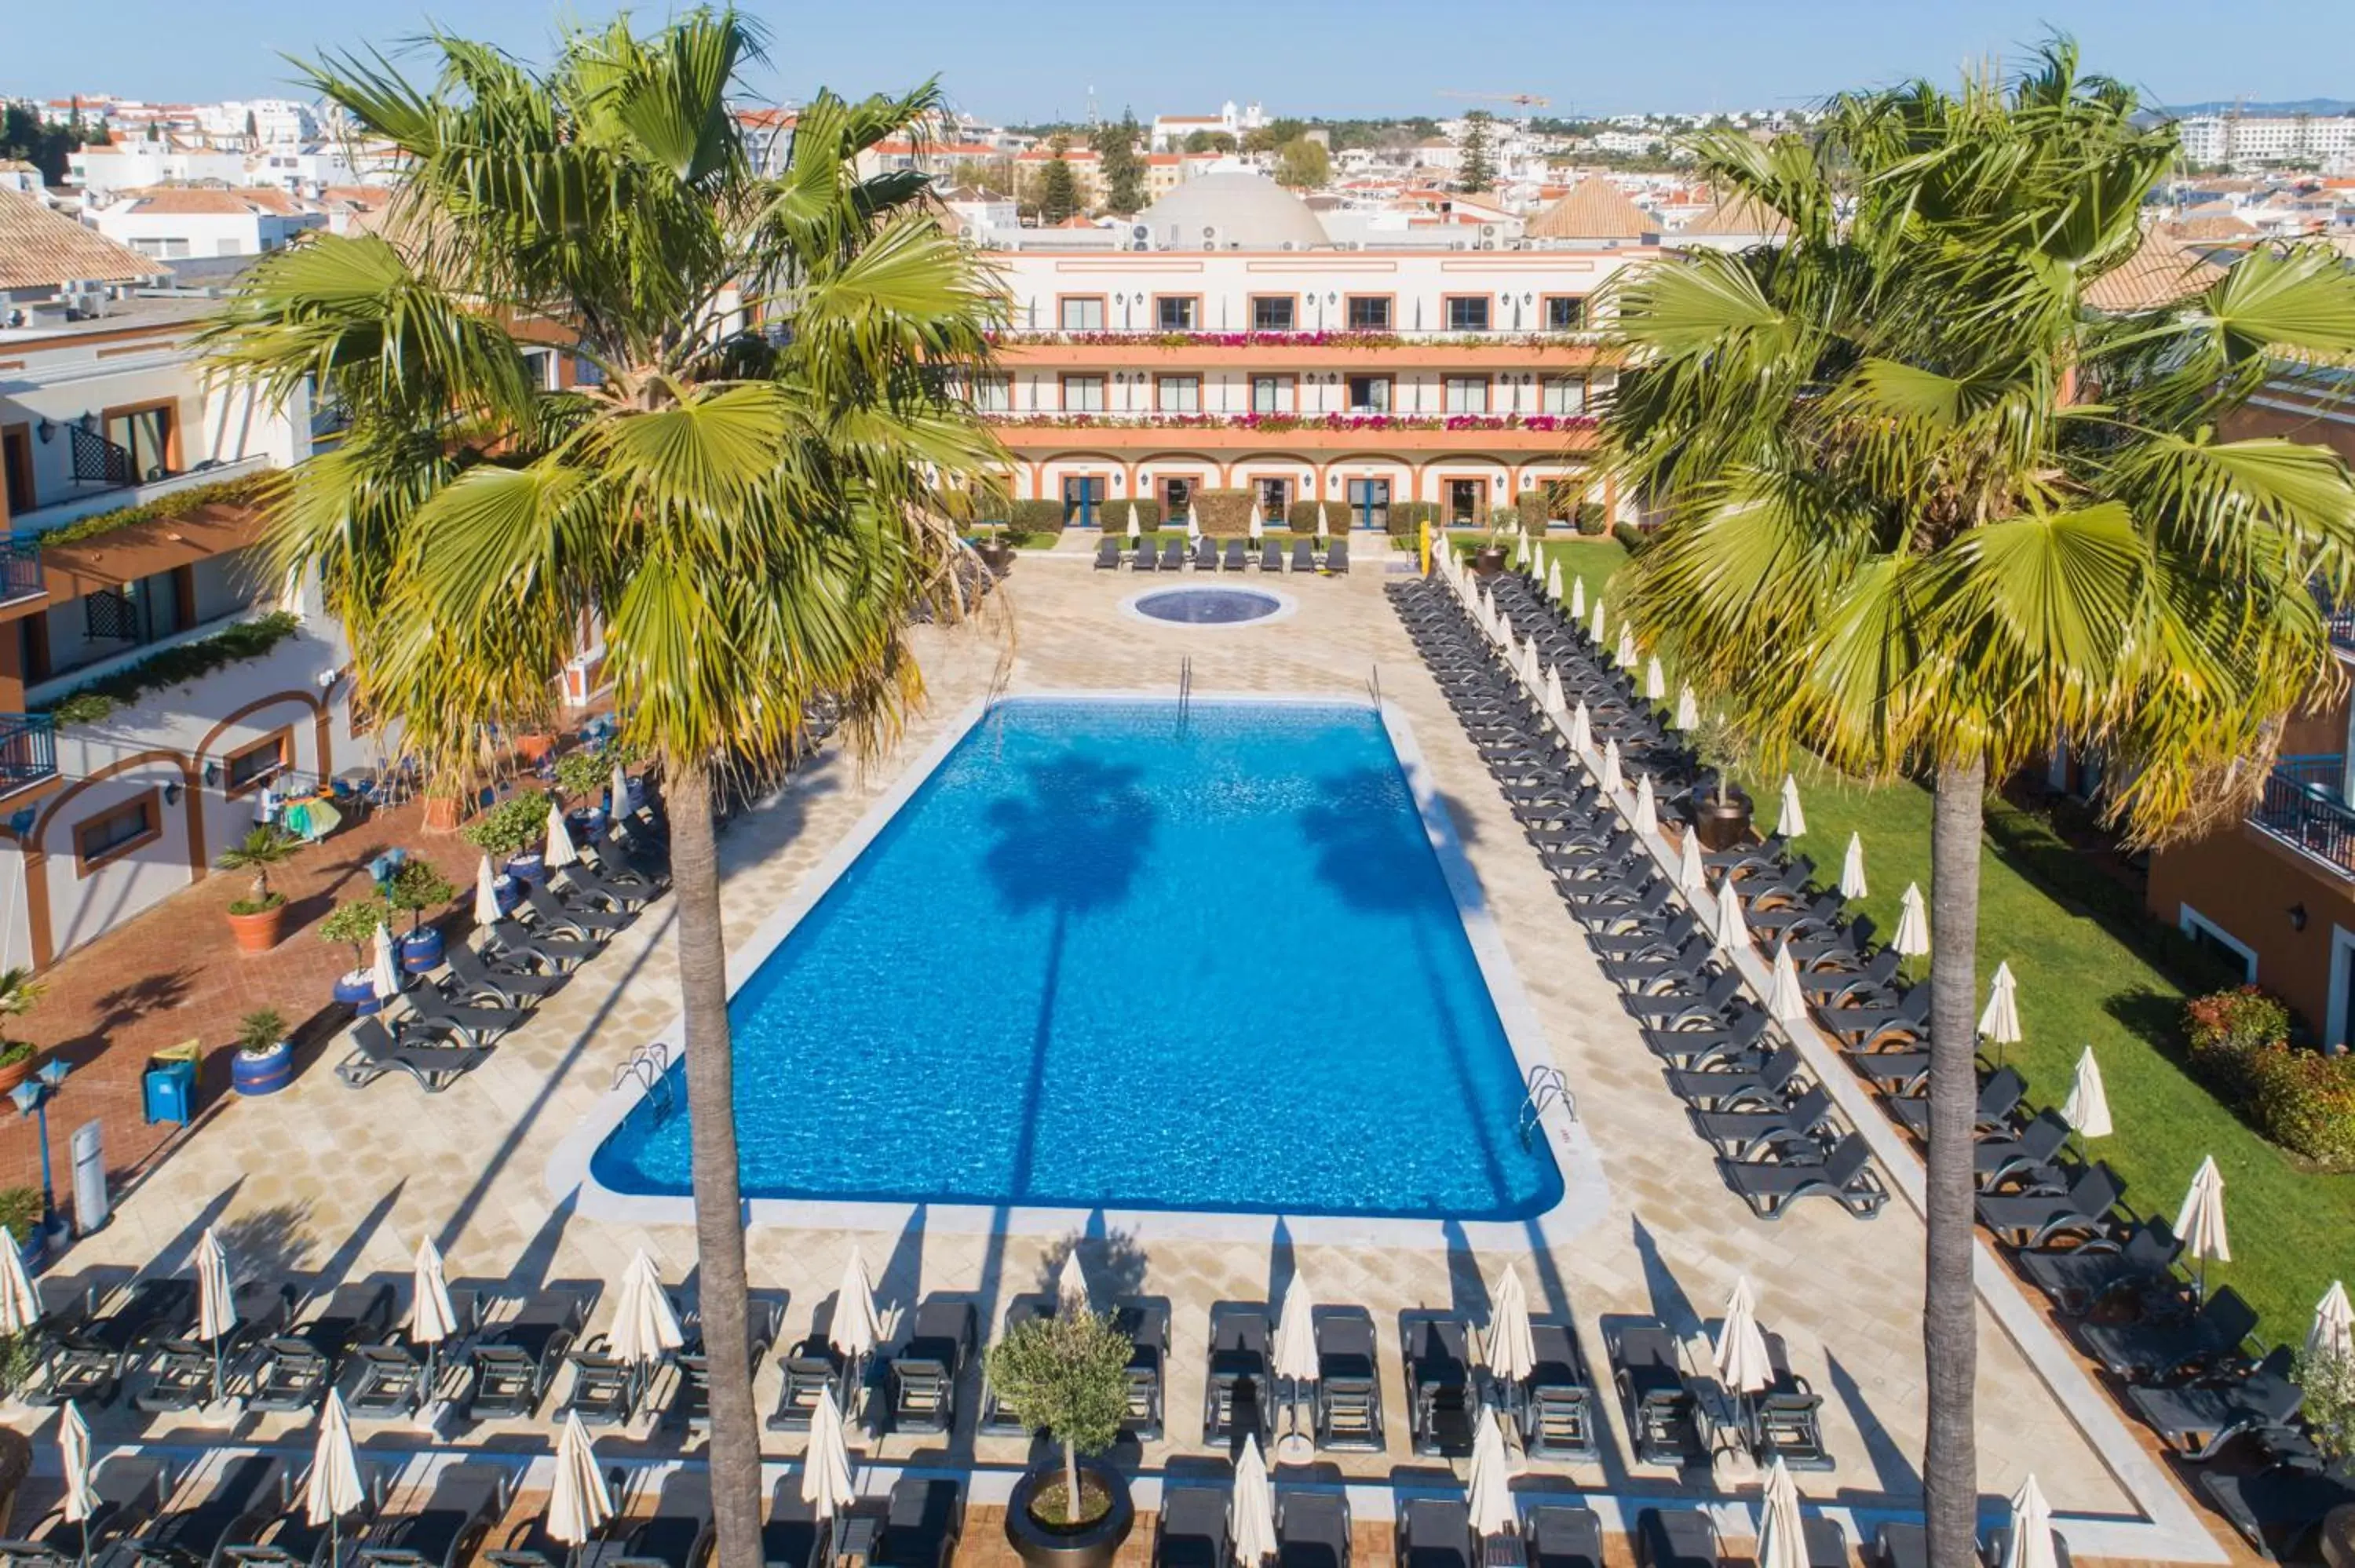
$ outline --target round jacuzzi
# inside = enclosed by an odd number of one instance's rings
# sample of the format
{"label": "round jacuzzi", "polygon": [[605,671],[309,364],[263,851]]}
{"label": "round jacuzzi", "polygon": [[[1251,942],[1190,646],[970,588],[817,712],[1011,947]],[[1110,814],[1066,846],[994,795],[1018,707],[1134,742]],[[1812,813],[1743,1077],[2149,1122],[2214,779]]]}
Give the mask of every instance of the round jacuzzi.
{"label": "round jacuzzi", "polygon": [[1270,590],[1232,586],[1202,586],[1162,588],[1134,595],[1120,606],[1129,617],[1168,625],[1209,629],[1244,626],[1284,618],[1297,607],[1290,596]]}

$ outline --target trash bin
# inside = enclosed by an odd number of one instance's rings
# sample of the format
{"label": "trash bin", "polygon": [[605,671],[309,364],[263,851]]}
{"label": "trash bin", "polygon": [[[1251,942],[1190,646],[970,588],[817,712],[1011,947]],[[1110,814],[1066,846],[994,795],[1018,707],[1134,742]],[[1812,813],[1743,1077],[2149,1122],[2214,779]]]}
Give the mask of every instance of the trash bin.
{"label": "trash bin", "polygon": [[85,1236],[103,1226],[111,1216],[111,1199],[108,1192],[101,1122],[92,1120],[75,1129],[69,1141],[76,1233]]}
{"label": "trash bin", "polygon": [[165,1122],[185,1125],[192,1119],[197,1089],[198,1045],[193,1041],[158,1053],[151,1058],[143,1078],[144,1120],[151,1125]]}

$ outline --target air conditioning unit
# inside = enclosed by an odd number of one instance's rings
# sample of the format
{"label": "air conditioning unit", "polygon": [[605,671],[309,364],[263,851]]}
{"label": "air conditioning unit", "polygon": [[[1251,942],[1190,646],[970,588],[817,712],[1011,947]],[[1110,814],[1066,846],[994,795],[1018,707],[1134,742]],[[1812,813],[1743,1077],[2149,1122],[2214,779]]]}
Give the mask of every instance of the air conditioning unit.
{"label": "air conditioning unit", "polygon": [[1202,230],[1203,248],[1207,250],[1215,250],[1219,249],[1220,232],[1216,225],[1205,225]]}
{"label": "air conditioning unit", "polygon": [[1287,239],[1281,242],[1280,249],[1284,251],[1289,252],[1295,249],[1295,241]]}

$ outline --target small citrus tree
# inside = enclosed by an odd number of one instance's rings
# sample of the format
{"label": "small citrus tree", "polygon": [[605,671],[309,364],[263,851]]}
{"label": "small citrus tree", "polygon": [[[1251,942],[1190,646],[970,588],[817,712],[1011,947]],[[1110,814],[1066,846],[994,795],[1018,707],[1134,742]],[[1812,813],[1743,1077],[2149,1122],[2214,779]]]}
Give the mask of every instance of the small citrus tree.
{"label": "small citrus tree", "polygon": [[1127,1369],[1135,1346],[1109,1315],[1071,1312],[1026,1321],[1008,1331],[986,1354],[986,1375],[1001,1399],[1016,1409],[1028,1432],[1047,1435],[1062,1447],[1065,1493],[1062,1519],[1041,1518],[1051,1523],[1088,1523],[1079,1483],[1078,1456],[1103,1452],[1116,1440],[1127,1411]]}

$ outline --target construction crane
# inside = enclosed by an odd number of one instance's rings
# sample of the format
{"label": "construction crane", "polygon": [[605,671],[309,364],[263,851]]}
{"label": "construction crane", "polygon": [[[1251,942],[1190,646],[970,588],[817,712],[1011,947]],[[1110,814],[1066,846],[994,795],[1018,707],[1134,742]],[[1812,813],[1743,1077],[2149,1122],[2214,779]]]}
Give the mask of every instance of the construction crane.
{"label": "construction crane", "polygon": [[1435,95],[1446,99],[1472,101],[1509,103],[1525,111],[1550,108],[1550,98],[1540,94],[1479,92],[1442,90]]}

